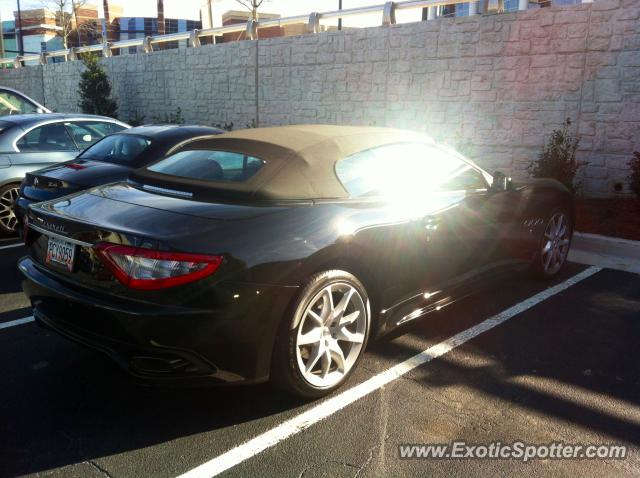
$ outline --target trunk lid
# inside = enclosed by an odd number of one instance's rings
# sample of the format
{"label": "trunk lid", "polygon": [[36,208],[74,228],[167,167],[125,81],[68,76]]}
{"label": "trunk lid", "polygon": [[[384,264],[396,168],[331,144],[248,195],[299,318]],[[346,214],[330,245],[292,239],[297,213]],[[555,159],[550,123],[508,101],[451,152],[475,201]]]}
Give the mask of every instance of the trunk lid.
{"label": "trunk lid", "polygon": [[125,166],[105,162],[76,159],[75,160],[53,165],[27,174],[23,183],[21,192],[22,196],[32,201],[37,202],[48,200],[78,191],[92,186],[126,179],[131,169]]}
{"label": "trunk lid", "polygon": [[[204,203],[140,190],[126,183],[113,183],[30,206],[31,225],[45,233],[49,231],[81,242],[94,243],[107,240],[122,244],[139,241],[144,241],[182,250],[186,242],[200,243],[199,238],[217,228],[221,223],[244,220],[276,213],[286,208],[274,206],[259,207],[218,203]],[[183,247],[176,247],[179,241]]]}
{"label": "trunk lid", "polygon": [[[31,205],[28,212],[29,232],[27,237],[33,259],[42,266],[82,286],[124,292],[123,286],[116,282],[95,251],[95,244],[103,242],[147,248],[155,250],[202,254],[223,255],[233,248],[241,233],[249,231],[243,221],[279,212],[283,207],[259,207],[199,202],[142,191],[126,183],[114,183],[46,202]],[[51,254],[50,243],[65,245],[74,251],[71,268],[47,259]]]}

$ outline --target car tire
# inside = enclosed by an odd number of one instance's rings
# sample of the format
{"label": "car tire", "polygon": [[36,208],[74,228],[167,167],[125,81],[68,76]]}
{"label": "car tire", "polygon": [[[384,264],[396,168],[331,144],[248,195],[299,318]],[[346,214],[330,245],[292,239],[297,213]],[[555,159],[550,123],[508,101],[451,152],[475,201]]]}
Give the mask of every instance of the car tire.
{"label": "car tire", "polygon": [[563,268],[567,258],[570,249],[573,231],[573,224],[571,216],[565,208],[556,208],[546,217],[543,231],[538,245],[538,249],[535,257],[531,265],[531,270],[534,276],[543,279],[549,279],[557,275]]}
{"label": "car tire", "polygon": [[18,222],[14,210],[14,204],[18,197],[20,187],[19,183],[12,183],[2,186],[0,189],[0,236],[5,237],[15,235]]}
{"label": "car tire", "polygon": [[307,399],[319,398],[339,388],[353,371],[363,354],[369,337],[371,324],[370,304],[365,287],[353,274],[339,270],[329,270],[310,277],[291,306],[289,314],[283,320],[275,343],[272,364],[272,381],[288,392]]}

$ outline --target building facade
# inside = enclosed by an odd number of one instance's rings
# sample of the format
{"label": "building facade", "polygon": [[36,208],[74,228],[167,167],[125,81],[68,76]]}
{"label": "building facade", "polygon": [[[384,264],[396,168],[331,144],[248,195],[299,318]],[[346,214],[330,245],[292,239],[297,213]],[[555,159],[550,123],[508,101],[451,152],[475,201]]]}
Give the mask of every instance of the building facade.
{"label": "building facade", "polygon": [[43,8],[22,10],[19,21],[17,12],[14,12],[14,20],[3,21],[3,38],[4,56],[10,58],[18,56],[20,52],[20,41],[22,44],[22,49],[25,54],[38,54],[43,52],[61,49],[63,44],[60,34],[62,28],[58,25],[54,14]]}
{"label": "building facade", "polygon": [[[119,40],[125,40],[138,38],[142,38],[159,34],[159,28],[158,19],[154,17],[122,17],[116,20]],[[189,31],[201,28],[201,22],[197,20],[166,18],[164,20],[164,33],[168,34]],[[181,41],[177,42],[167,42],[162,44],[163,49],[177,48],[182,46],[186,46],[187,41]],[[127,50],[121,50],[121,54],[133,53],[137,53],[137,47],[131,47]]]}

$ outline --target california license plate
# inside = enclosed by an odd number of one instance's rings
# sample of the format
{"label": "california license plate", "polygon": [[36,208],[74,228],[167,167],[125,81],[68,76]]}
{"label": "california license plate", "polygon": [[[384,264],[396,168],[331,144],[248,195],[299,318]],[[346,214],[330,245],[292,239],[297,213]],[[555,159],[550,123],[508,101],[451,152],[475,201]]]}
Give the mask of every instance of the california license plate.
{"label": "california license plate", "polygon": [[63,266],[71,272],[73,269],[75,250],[75,246],[74,244],[57,238],[49,237],[48,242],[46,260],[46,264],[55,263]]}

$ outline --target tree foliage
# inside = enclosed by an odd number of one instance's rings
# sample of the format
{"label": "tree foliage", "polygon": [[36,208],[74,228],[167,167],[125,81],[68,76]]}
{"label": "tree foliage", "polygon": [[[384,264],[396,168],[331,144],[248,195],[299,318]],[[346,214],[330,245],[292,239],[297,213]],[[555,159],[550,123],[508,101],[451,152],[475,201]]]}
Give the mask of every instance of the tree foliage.
{"label": "tree foliage", "polygon": [[81,75],[78,92],[80,97],[79,106],[83,113],[101,115],[117,118],[117,105],[115,100],[111,98],[111,85],[105,71],[99,63],[96,55],[86,55],[82,58],[85,68]]}

